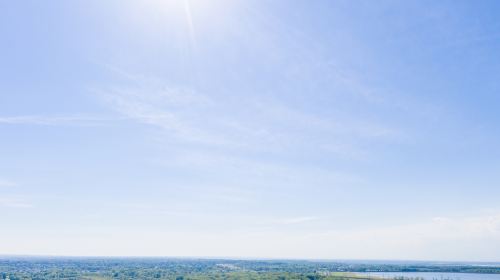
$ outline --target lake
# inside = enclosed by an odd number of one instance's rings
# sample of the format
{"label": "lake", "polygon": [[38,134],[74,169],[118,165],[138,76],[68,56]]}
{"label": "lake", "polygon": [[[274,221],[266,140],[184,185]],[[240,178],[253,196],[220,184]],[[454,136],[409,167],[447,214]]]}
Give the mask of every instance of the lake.
{"label": "lake", "polygon": [[401,276],[412,278],[420,277],[426,280],[500,280],[500,274],[487,274],[465,273],[453,273],[431,272],[374,272],[372,273],[365,273],[362,275],[378,276],[390,278]]}

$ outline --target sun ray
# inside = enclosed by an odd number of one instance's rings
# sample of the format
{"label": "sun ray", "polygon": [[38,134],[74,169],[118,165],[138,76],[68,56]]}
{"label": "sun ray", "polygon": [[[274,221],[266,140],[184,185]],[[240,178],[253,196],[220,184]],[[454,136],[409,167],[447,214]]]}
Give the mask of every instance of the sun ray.
{"label": "sun ray", "polygon": [[189,33],[190,47],[193,51],[196,50],[196,41],[195,30],[193,22],[192,13],[190,5],[189,0],[184,0],[184,8],[186,19],[188,25]]}

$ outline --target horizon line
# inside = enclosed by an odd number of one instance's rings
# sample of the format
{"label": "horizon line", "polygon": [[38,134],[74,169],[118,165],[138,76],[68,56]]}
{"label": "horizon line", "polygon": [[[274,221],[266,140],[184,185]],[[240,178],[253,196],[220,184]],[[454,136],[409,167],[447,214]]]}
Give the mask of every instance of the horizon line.
{"label": "horizon line", "polygon": [[474,263],[485,264],[495,264],[496,266],[500,266],[500,261],[485,261],[447,260],[433,260],[411,259],[348,259],[326,258],[289,258],[267,257],[217,256],[171,256],[165,255],[161,256],[149,255],[86,255],[42,254],[0,254],[0,258],[8,258],[12,257],[25,258],[79,258],[96,259],[100,258],[111,259],[160,259],[183,259],[187,260],[191,259],[204,260],[230,260],[253,261],[300,261],[323,262],[381,262],[424,263],[466,264],[469,265],[474,265]]}

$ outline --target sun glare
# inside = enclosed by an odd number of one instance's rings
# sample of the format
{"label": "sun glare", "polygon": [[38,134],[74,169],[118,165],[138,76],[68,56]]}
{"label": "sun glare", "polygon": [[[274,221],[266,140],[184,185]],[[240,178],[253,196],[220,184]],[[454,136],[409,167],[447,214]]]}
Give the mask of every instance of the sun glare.
{"label": "sun glare", "polygon": [[134,1],[128,2],[126,14],[130,24],[143,28],[146,32],[151,31],[169,30],[184,33],[189,37],[191,44],[196,44],[196,34],[202,31],[206,28],[213,30],[217,30],[227,24],[226,18],[233,10],[235,3],[233,2],[221,0],[213,1],[189,0],[146,0],[142,1]]}

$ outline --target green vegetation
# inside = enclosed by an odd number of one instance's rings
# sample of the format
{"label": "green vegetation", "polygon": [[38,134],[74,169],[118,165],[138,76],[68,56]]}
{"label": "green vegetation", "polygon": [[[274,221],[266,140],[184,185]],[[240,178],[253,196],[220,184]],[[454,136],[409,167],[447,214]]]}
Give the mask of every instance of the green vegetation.
{"label": "green vegetation", "polygon": [[440,264],[422,263],[416,264],[394,263],[372,263],[309,261],[270,261],[207,259],[173,259],[151,258],[14,258],[0,258],[0,280],[38,280],[51,279],[82,280],[123,280],[134,279],[157,280],[167,279],[172,280],[244,280],[248,279],[255,280],[347,280],[376,279],[378,278],[356,275],[355,272],[385,271],[404,272],[404,271],[465,272],[500,273],[500,267],[483,265],[479,266],[455,264]]}

